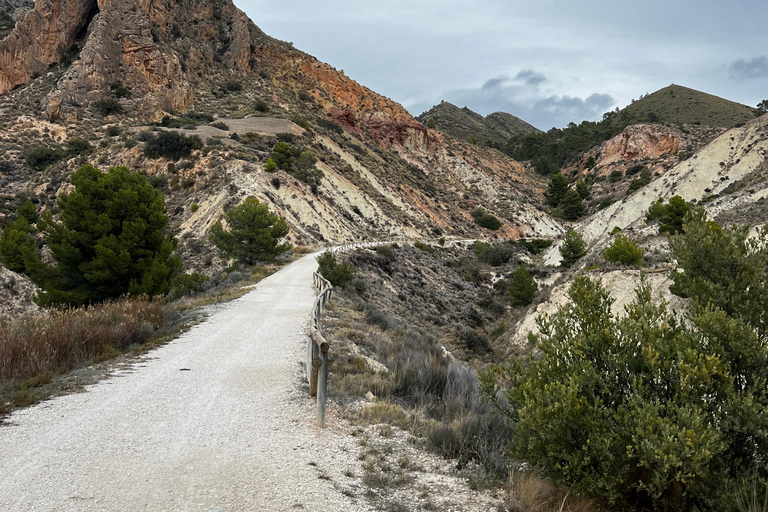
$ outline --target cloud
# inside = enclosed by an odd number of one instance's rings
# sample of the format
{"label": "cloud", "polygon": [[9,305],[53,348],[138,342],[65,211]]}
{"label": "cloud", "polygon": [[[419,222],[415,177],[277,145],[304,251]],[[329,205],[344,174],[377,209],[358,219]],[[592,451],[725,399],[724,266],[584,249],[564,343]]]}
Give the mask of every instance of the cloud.
{"label": "cloud", "polygon": [[444,94],[444,99],[461,107],[465,106],[483,115],[498,111],[508,112],[526,121],[543,130],[547,130],[552,127],[564,127],[570,122],[579,123],[584,120],[599,120],[605,112],[615,105],[615,99],[607,94],[595,93],[584,99],[567,95],[544,94],[539,86],[550,83],[543,74],[530,70],[522,70],[514,78],[504,75],[490,79],[478,88],[468,88],[451,91]]}
{"label": "cloud", "polygon": [[515,81],[523,82],[525,85],[532,86],[538,86],[543,83],[547,80],[545,76],[532,70],[528,69],[529,70],[523,70],[518,73],[515,78]]}
{"label": "cloud", "polygon": [[730,78],[739,81],[753,80],[768,77],[768,56],[764,55],[747,60],[743,59],[739,59],[732,63],[728,68],[730,74]]}

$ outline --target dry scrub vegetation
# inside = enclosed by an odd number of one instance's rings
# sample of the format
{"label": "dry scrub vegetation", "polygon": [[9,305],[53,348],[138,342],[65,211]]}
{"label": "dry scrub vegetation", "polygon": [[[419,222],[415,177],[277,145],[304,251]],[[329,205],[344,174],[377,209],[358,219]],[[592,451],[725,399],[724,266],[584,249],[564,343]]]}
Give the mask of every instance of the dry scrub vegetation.
{"label": "dry scrub vegetation", "polygon": [[45,316],[14,319],[0,318],[0,413],[31,404],[46,397],[47,391],[39,388],[58,376],[85,365],[110,359],[128,350],[164,336],[177,328],[180,314],[159,298],[155,299],[142,297],[124,299],[86,308],[53,311]]}
{"label": "dry scrub vegetation", "polygon": [[[507,290],[495,284],[491,274],[501,275],[501,283],[520,264],[514,247],[505,245],[500,251],[508,251],[504,263],[495,267],[469,250],[388,246],[354,252],[345,257],[357,268],[357,276],[343,291],[338,289],[325,314],[324,329],[332,343],[330,396],[343,404],[350,420],[364,427],[394,428],[409,432],[413,442],[453,462],[454,474],[465,478],[471,490],[503,489],[499,510],[528,511],[586,511],[591,509],[587,501],[523,470],[505,455],[514,429],[480,393],[478,373],[506,350],[497,343],[499,322],[506,318],[511,322],[516,312],[507,307]],[[382,488],[408,485],[408,476],[390,460],[371,454],[368,446],[363,456],[365,483],[375,502],[384,507]],[[434,500],[417,505],[421,510],[443,510]],[[399,504],[397,510],[412,510],[405,502]]]}

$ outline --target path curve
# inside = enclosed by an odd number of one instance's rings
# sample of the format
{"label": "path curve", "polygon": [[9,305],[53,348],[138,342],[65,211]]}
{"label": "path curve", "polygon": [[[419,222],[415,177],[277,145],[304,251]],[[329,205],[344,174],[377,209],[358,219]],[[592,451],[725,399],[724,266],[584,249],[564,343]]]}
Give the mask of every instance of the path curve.
{"label": "path curve", "polygon": [[332,481],[321,477],[323,473],[337,475],[354,462],[354,439],[334,427],[335,418],[329,417],[330,428],[322,431],[314,426],[314,403],[304,395],[300,385],[309,314],[315,294],[311,284],[316,255],[307,255],[257,284],[254,290],[237,300],[218,306],[208,319],[124,371],[89,388],[86,392],[61,397],[15,413],[9,419],[9,425],[0,427],[0,510],[39,511],[154,511],[370,510],[369,506],[339,493]]}

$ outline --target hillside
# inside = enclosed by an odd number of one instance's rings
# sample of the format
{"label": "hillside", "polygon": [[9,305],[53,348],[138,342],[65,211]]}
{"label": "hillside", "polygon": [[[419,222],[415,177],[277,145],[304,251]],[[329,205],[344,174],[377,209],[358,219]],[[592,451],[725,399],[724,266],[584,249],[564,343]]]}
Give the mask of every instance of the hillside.
{"label": "hillside", "polygon": [[536,128],[522,120],[510,114],[502,112],[495,112],[485,117],[465,107],[460,108],[448,102],[443,101],[417,117],[418,121],[430,127],[438,130],[456,139],[463,141],[473,141],[482,144],[489,140],[498,144],[504,143],[513,136],[539,132]]}
{"label": "hillside", "polygon": [[[59,0],[52,11],[37,6],[0,45],[0,151],[3,155],[0,178],[5,195],[0,206],[0,218],[13,218],[15,208],[28,197],[42,210],[53,208],[56,194],[67,189],[69,174],[86,162],[103,168],[121,164],[148,174],[153,184],[165,194],[172,225],[188,267],[205,273],[220,268],[221,262],[211,253],[207,230],[226,210],[253,195],[289,221],[291,242],[302,244],[337,243],[405,235],[420,237],[552,236],[563,229],[540,209],[545,180],[498,151],[461,142],[424,127],[400,105],[364,87],[319,60],[265,34],[229,0],[186,0],[181,8],[169,0],[147,4],[136,1]],[[146,140],[160,129],[197,137],[199,148],[186,157],[170,159],[145,156]],[[278,141],[288,143],[296,156],[309,151],[316,159],[310,177],[285,170],[267,171],[265,165]],[[503,227],[495,232],[478,227],[470,213],[479,206],[500,218]],[[28,155],[52,154],[53,161],[34,166]],[[497,126],[507,126],[506,116],[494,116]],[[46,38],[30,38],[31,33],[46,33]],[[73,154],[70,144],[81,144]]]}
{"label": "hillside", "polygon": [[755,118],[756,109],[719,97],[675,84],[672,84],[626,106],[623,110],[633,117],[649,121],[679,125],[690,124],[717,127],[732,128],[743,124]]}

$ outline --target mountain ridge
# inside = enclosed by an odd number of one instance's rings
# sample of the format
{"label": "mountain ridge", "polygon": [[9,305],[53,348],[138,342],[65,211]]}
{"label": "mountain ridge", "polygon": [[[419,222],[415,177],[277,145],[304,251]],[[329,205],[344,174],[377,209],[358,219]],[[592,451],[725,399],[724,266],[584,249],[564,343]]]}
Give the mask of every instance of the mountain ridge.
{"label": "mountain ridge", "polygon": [[459,140],[481,143],[488,141],[498,144],[504,143],[513,136],[522,134],[535,133],[541,131],[514,115],[504,112],[496,112],[483,116],[466,107],[460,108],[450,102],[442,101],[429,110],[416,117],[417,120],[426,125],[434,128]]}

